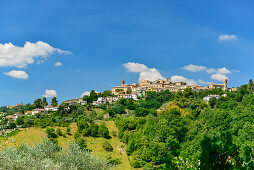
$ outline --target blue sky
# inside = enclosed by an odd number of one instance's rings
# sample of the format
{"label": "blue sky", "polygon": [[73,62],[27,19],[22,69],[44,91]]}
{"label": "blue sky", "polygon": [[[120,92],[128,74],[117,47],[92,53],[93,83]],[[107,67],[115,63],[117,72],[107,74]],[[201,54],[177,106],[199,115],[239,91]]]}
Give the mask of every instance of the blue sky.
{"label": "blue sky", "polygon": [[[218,0],[210,1],[198,0],[194,1],[142,0],[117,1],[111,0],[106,1],[94,0],[77,0],[73,1],[65,0],[43,0],[39,1],[29,0],[16,0],[8,1],[0,0],[0,105],[12,105],[21,102],[30,103],[46,94],[45,90],[55,90],[60,101],[78,97],[84,92],[92,90],[103,91],[121,83],[122,78],[128,83],[138,82],[140,77],[147,78],[168,77],[174,80],[184,79],[191,83],[218,82],[225,76],[229,78],[229,86],[234,87],[246,83],[253,76],[254,48],[254,21],[254,1]],[[59,62],[63,65],[55,68],[55,62]],[[5,43],[11,43],[13,48],[9,49],[10,44]],[[51,97],[51,91],[46,95]],[[25,48],[26,42],[30,42]]]}

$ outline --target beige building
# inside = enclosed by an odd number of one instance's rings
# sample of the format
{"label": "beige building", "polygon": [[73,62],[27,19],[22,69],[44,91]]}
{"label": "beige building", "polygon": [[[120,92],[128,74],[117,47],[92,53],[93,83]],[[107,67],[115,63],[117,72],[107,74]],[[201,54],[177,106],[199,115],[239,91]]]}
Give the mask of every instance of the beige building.
{"label": "beige building", "polygon": [[126,81],[122,80],[122,84],[120,86],[112,87],[112,94],[118,95],[121,94],[130,94],[132,93],[132,89],[135,88],[135,85],[124,84],[126,83],[124,82]]}
{"label": "beige building", "polygon": [[228,79],[225,79],[224,82],[224,84],[220,84],[210,83],[208,88],[211,89],[221,88],[223,90],[228,90]]}
{"label": "beige building", "polygon": [[142,88],[146,88],[148,92],[149,91],[154,91],[159,92],[163,90],[168,90],[174,92],[178,91],[179,90],[184,90],[187,86],[186,82],[171,82],[168,77],[166,80],[163,80],[159,79],[155,81],[143,80],[140,81],[140,87]]}

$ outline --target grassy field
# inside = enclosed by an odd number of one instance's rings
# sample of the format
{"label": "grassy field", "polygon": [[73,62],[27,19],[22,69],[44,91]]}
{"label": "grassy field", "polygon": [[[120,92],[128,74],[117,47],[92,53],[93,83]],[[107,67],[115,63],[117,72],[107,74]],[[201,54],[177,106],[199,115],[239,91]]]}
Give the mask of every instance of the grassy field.
{"label": "grassy field", "polygon": [[[105,156],[110,157],[114,159],[119,158],[122,162],[122,164],[118,165],[116,169],[125,170],[133,169],[130,165],[128,157],[125,151],[126,147],[124,143],[120,142],[120,140],[117,136],[113,136],[113,132],[117,134],[118,130],[113,121],[105,121],[106,125],[108,128],[110,133],[111,139],[107,139],[99,137],[98,138],[92,137],[84,137],[87,141],[87,148],[93,151],[94,154],[98,156]],[[10,137],[10,140],[6,140],[3,138],[0,139],[0,149],[3,149],[10,146],[17,146],[22,144],[22,143],[30,145],[34,145],[35,143],[39,143],[43,142],[43,138],[47,138],[45,127],[44,129],[33,127],[29,128],[22,129],[14,136]],[[65,137],[61,136],[57,138],[59,146],[66,148],[67,145],[69,141],[75,142],[74,141],[74,134],[77,130],[77,125],[75,124],[71,124],[70,126],[72,135],[67,135],[66,133]],[[102,144],[106,141],[108,141],[113,147],[113,152],[108,152],[104,150]],[[55,130],[60,129],[64,133],[65,133],[67,128],[65,127],[55,127]],[[99,124],[103,121],[98,121]]]}
{"label": "grassy field", "polygon": [[[32,128],[27,128],[23,129],[14,136],[10,137],[11,140],[6,140],[3,138],[1,138],[0,143],[1,148],[4,148],[8,146],[12,146],[24,144],[32,145],[36,143],[42,143],[44,138],[45,140],[47,137],[46,133],[46,129],[37,128],[35,127],[30,127]],[[59,136],[58,138],[58,142],[61,147],[66,148],[68,141],[74,141],[74,139],[73,135],[68,135],[64,135],[67,137]],[[74,124],[70,124],[71,132],[73,134],[77,131],[77,126]],[[67,128],[65,127],[59,127],[62,131],[63,132],[65,133]],[[59,128],[54,128],[57,129]]]}
{"label": "grassy field", "polygon": [[[122,162],[122,164],[118,165],[117,169],[127,170],[132,169],[129,162],[128,157],[125,151],[126,147],[124,143],[120,142],[120,140],[117,136],[115,137],[112,135],[114,131],[117,132],[118,130],[113,121],[105,121],[106,125],[108,128],[110,133],[111,139],[107,139],[99,137],[100,138],[89,137],[85,137],[85,138],[87,141],[87,145],[88,149],[92,150],[95,155],[102,156],[108,156],[113,158],[114,159],[119,158]],[[108,141],[111,144],[113,148],[113,152],[108,152],[104,150],[102,145],[104,141]]]}

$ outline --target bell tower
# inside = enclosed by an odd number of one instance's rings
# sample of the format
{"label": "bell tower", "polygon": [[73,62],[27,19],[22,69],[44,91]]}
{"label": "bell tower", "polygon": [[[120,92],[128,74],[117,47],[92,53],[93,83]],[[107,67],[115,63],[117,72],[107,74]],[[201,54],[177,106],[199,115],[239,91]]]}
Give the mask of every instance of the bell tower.
{"label": "bell tower", "polygon": [[227,90],[228,88],[228,79],[226,77],[224,80],[224,89],[222,90]]}
{"label": "bell tower", "polygon": [[125,83],[124,79],[123,81],[122,79],[122,85],[126,84]]}

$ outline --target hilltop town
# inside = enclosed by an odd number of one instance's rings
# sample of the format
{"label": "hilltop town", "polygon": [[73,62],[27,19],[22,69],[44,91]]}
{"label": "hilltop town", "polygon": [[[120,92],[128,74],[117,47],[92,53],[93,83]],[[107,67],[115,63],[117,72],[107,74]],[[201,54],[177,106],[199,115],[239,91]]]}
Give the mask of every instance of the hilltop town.
{"label": "hilltop town", "polygon": [[[173,82],[168,79],[170,78],[166,78],[166,80],[159,79],[155,81],[144,80],[140,80],[140,82],[138,83],[129,84],[125,84],[125,80],[122,80],[121,85],[113,87],[112,86],[111,95],[106,96],[102,96],[101,97],[100,92],[95,92],[99,96],[97,100],[92,102],[92,105],[94,105],[98,106],[102,104],[110,103],[111,104],[118,100],[122,98],[127,99],[132,99],[137,100],[145,97],[147,93],[152,91],[156,92],[160,92],[164,90],[167,90],[171,92],[184,91],[184,89],[189,88],[190,88],[194,91],[208,90],[217,89],[221,89],[224,91],[235,91],[238,89],[236,88],[229,88],[228,85],[228,79],[225,79],[223,84],[210,83],[208,86],[194,85],[187,85],[187,83],[182,81],[183,82]],[[57,111],[58,107],[59,106],[45,105],[44,108],[36,108],[31,111],[28,111],[24,113],[27,114],[31,114],[33,115],[37,113],[44,113],[48,111]],[[67,100],[62,103],[64,104],[74,105],[77,104],[85,105],[88,103],[83,98],[76,98]],[[8,104],[7,108],[19,107],[20,106],[24,106],[26,105],[21,103],[13,106],[9,105]],[[8,117],[13,119],[16,118],[18,114],[13,116]]]}

